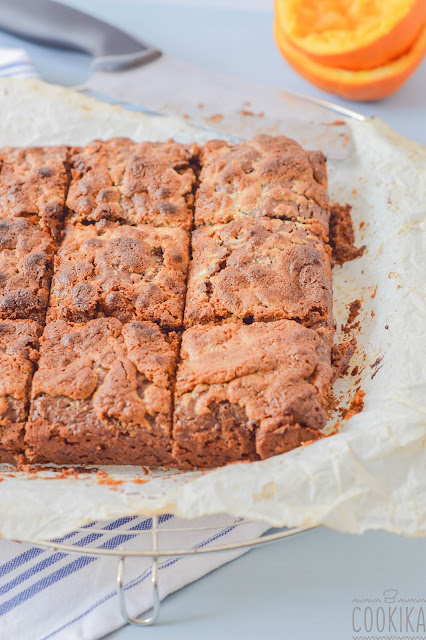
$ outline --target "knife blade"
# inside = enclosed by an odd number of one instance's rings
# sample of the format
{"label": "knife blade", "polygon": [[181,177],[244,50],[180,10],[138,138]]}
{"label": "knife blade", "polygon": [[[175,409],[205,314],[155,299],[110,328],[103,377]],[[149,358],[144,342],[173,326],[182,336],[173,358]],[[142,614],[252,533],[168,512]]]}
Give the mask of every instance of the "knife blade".
{"label": "knife blade", "polygon": [[93,57],[92,67],[99,69],[118,70],[147,62],[161,56],[161,51],[150,45],[134,38],[128,34],[101,20],[53,0],[6,0],[0,0],[0,28],[18,37],[48,46],[85,52]]}
{"label": "knife blade", "polygon": [[82,89],[103,93],[127,102],[131,102],[155,112],[175,114],[190,119],[193,123],[213,127],[225,134],[244,138],[261,132],[286,135],[295,139],[304,146],[321,148],[328,157],[342,159],[350,155],[352,148],[350,128],[341,116],[365,119],[361,115],[336,105],[265,85],[252,84],[227,75],[210,71],[191,63],[175,59],[163,54],[159,49],[101,20],[53,0],[0,0],[0,28],[22,38],[50,46],[83,51],[91,55],[94,72]]}

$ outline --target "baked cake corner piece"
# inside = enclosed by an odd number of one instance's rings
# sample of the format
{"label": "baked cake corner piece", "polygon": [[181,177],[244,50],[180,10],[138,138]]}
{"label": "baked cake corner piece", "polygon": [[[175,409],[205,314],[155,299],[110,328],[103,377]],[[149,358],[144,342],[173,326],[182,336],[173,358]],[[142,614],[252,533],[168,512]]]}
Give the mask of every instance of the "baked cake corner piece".
{"label": "baked cake corner piece", "polygon": [[43,230],[37,222],[21,217],[0,218],[0,319],[27,319],[43,323],[49,298],[50,283],[53,270],[53,261],[54,243],[49,233]]}
{"label": "baked cake corner piece", "polygon": [[158,465],[171,463],[171,394],[179,340],[175,333],[165,333],[155,324],[134,321],[124,325],[116,318],[102,318],[79,324],[69,324],[61,320],[47,324],[42,337],[39,367],[33,379],[30,415],[26,430],[26,455],[31,462],[66,464],[127,464]]}
{"label": "baked cake corner piece", "polygon": [[271,136],[263,134],[241,143],[232,145],[222,141],[209,141],[202,149],[200,155],[201,170],[199,188],[197,192],[195,208],[195,227],[207,224],[225,223],[243,216],[259,217],[264,216],[289,220],[296,220],[315,225],[326,239],[329,228],[329,204],[327,192],[327,175],[324,155],[319,151],[306,151],[295,141],[283,136]]}
{"label": "baked cake corner piece", "polygon": [[68,146],[46,146],[42,147],[13,148],[9,147],[0,148],[0,218],[24,217],[38,223],[43,230],[51,234],[53,238],[58,239],[63,223],[65,199],[69,183]]}
{"label": "baked cake corner piece", "polygon": [[241,320],[245,322],[294,319],[308,326],[332,321],[332,294],[330,258],[322,239],[308,226],[301,223],[263,217],[259,218],[243,217],[228,223],[201,227],[194,232],[192,238],[192,259],[189,270],[187,298],[185,313],[185,326],[203,323],[216,323],[224,319]]}
{"label": "baked cake corner piece", "polygon": [[333,372],[330,362],[331,334],[327,329],[311,330],[293,321],[281,320],[273,322],[246,325],[234,322],[213,326],[209,325],[195,326],[185,331],[182,338],[181,359],[177,373],[173,432],[175,457],[180,468],[220,466],[234,461],[263,459],[289,450],[305,442],[319,439],[327,418],[324,408],[325,397],[331,384]]}
{"label": "baked cake corner piece", "polygon": [[16,457],[23,453],[24,447],[24,428],[28,415],[31,381],[38,356],[39,337],[43,328],[35,322],[30,320],[0,320],[0,462],[16,463]]}
{"label": "baked cake corner piece", "polygon": [[146,142],[136,143],[126,138],[114,138],[107,141],[96,140],[81,148],[76,148],[71,156],[72,178],[66,204],[70,219],[74,221],[95,222],[104,219],[122,222],[126,224],[153,224],[159,226],[179,227],[188,230],[192,228],[194,191],[196,178],[193,166],[199,148],[194,145],[184,145],[170,140],[166,142]]}

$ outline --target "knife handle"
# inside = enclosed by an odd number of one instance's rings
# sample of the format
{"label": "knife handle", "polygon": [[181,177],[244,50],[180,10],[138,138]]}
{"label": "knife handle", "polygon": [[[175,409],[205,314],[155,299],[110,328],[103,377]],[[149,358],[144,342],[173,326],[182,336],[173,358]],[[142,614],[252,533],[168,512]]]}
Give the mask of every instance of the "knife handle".
{"label": "knife handle", "polygon": [[98,70],[114,71],[149,62],[161,56],[161,51],[136,39],[117,28],[94,17],[52,0],[0,0],[0,29],[27,40],[53,47],[85,52],[92,56],[92,66]]}

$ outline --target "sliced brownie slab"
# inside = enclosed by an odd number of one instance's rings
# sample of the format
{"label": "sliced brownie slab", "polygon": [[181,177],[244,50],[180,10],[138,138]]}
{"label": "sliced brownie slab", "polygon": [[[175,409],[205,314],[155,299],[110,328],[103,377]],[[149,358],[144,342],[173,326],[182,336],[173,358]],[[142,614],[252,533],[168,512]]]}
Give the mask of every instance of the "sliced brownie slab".
{"label": "sliced brownie slab", "polygon": [[17,148],[7,147],[0,149],[0,218],[24,217],[38,223],[43,231],[48,231],[54,238],[58,237],[62,225],[65,199],[69,181],[68,160],[68,148],[64,146],[55,147],[39,147]]}
{"label": "sliced brownie slab", "polygon": [[90,222],[106,219],[131,224],[149,223],[159,226],[181,227],[188,230],[192,227],[193,211],[193,192],[196,180],[192,164],[198,149],[196,145],[187,146],[171,141],[160,143],[147,142],[135,143],[126,138],[115,138],[105,142],[97,140],[82,148],[74,149],[71,155],[71,166],[72,178],[67,200],[67,205],[71,220]]}
{"label": "sliced brownie slab", "polygon": [[22,453],[24,448],[23,442],[24,428],[28,415],[31,381],[38,356],[38,340],[42,329],[37,323],[30,320],[0,320],[0,462],[15,463],[16,456]]}
{"label": "sliced brownie slab", "polygon": [[262,216],[313,223],[320,225],[325,236],[328,236],[329,210],[325,156],[320,152],[310,152],[303,149],[294,141],[283,136],[259,135],[248,141],[233,146],[223,141],[210,141],[202,148],[200,156],[201,171],[200,176],[200,186],[197,192],[195,211],[195,227],[206,224],[224,223],[243,216],[257,217]]}
{"label": "sliced brownie slab", "polygon": [[177,355],[178,339],[175,333],[166,334],[154,323],[133,322],[123,324],[115,318],[102,318],[79,324],[67,324],[63,319],[47,324],[42,337],[39,367],[33,379],[30,418],[26,430],[27,456],[30,461],[63,464],[144,464],[148,465],[167,464],[171,462],[171,407],[172,383]]}
{"label": "sliced brownie slab", "polygon": [[332,320],[332,292],[330,259],[326,247],[318,235],[308,226],[295,222],[263,217],[254,219],[245,217],[226,224],[200,227],[192,234],[192,261],[190,265],[185,316],[185,325],[219,322],[224,319],[240,319],[246,322],[287,318],[296,319],[308,326]]}
{"label": "sliced brownie slab", "polygon": [[54,242],[47,231],[42,230],[39,223],[26,218],[0,218],[0,319],[24,319],[33,320],[43,323],[45,316],[49,295],[50,282],[53,271],[53,262]]}
{"label": "sliced brownie slab", "polygon": [[116,222],[86,226],[78,223],[66,227],[64,241],[55,259],[55,273],[52,284],[48,316],[50,320],[61,318],[73,322],[81,322],[98,317],[116,317],[125,323],[132,319],[154,321],[166,327],[180,327],[182,323],[189,253],[189,233],[183,229],[157,227],[150,225],[128,226]]}
{"label": "sliced brownie slab", "polygon": [[184,332],[176,383],[174,421],[174,455],[180,467],[213,467],[240,460],[263,459],[292,449],[304,442],[315,440],[321,437],[320,429],[325,426],[327,417],[324,408],[324,397],[331,384],[333,372],[330,361],[331,338],[327,329],[312,330],[288,319],[272,322],[246,325],[235,322],[214,326],[195,326]]}

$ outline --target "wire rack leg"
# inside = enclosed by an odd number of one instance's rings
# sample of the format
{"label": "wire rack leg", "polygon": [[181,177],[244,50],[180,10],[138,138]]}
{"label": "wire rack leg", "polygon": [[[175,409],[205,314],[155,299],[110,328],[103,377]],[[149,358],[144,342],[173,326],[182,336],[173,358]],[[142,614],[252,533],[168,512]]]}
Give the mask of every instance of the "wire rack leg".
{"label": "wire rack leg", "polygon": [[[134,618],[128,615],[126,606],[124,584],[125,562],[125,557],[121,557],[119,560],[117,576],[117,585],[119,597],[121,613],[126,623],[138,626],[148,626],[154,624],[158,619],[160,611],[160,603],[158,581],[158,557],[152,557],[151,579],[153,594],[153,604],[151,613],[139,618]],[[152,516],[152,529],[153,551],[158,551],[158,516]]]}

